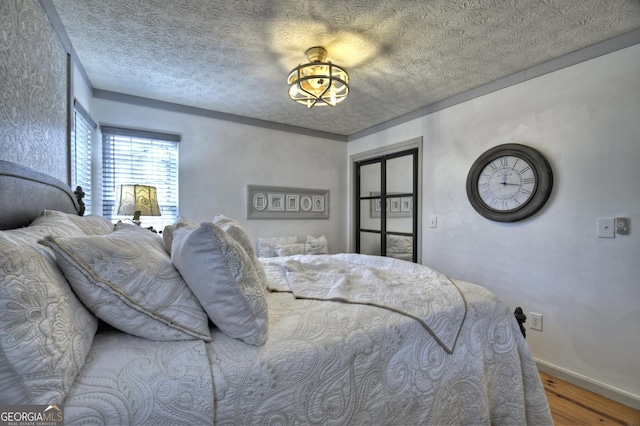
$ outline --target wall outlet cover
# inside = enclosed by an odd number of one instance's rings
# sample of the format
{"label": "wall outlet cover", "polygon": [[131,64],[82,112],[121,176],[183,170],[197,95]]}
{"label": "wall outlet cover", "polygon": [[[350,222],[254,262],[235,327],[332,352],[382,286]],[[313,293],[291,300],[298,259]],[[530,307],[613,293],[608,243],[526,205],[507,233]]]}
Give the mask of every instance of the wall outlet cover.
{"label": "wall outlet cover", "polygon": [[531,327],[529,327],[533,330],[542,331],[542,321],[543,317],[542,314],[532,312],[530,313]]}
{"label": "wall outlet cover", "polygon": [[624,235],[628,234],[629,232],[629,222],[628,218],[622,217],[617,217],[619,218],[615,218],[615,226],[617,234]]}

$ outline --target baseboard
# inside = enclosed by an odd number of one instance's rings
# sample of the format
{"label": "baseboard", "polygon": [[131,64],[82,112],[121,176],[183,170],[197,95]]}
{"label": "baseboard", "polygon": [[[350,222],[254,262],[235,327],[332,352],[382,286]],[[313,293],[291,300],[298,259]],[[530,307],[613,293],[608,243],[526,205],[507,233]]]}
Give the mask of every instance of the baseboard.
{"label": "baseboard", "polygon": [[539,371],[548,374],[582,388],[638,410],[640,410],[640,396],[624,391],[589,378],[538,359],[535,360]]}

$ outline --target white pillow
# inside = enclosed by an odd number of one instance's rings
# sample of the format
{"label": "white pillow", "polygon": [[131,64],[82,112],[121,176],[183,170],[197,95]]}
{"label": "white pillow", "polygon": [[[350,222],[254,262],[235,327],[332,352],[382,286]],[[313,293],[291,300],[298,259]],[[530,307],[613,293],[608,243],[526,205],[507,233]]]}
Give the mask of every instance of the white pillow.
{"label": "white pillow", "polygon": [[275,248],[277,245],[281,245],[293,244],[297,243],[297,236],[283,236],[281,237],[260,237],[257,239],[258,251],[258,257],[262,258],[271,257],[276,257],[277,255]]}
{"label": "white pillow", "polygon": [[41,242],[54,250],[58,263],[75,292],[85,305],[100,318],[114,327],[130,334],[154,340],[185,340],[194,339],[211,340],[206,314],[193,294],[171,262],[156,234],[143,228],[141,232],[127,227],[110,234],[75,238],[64,238],[48,237]]}
{"label": "white pillow", "polygon": [[310,255],[314,255],[327,254],[329,253],[328,246],[328,242],[325,236],[323,235],[317,238],[310,235],[308,235],[307,240],[305,244],[305,254]]}
{"label": "white pillow", "polygon": [[[52,234],[67,236],[80,236],[84,235],[83,230],[73,223],[70,217],[71,215],[66,213],[53,210],[44,210],[40,215],[33,220],[29,226],[30,228],[29,233],[24,235],[33,239],[35,234],[42,230],[46,231],[50,230]],[[37,237],[33,242],[37,243]],[[10,230],[12,232],[18,230]]]}
{"label": "white pillow", "polygon": [[242,246],[251,260],[256,271],[265,289],[267,285],[267,280],[263,265],[256,256],[250,236],[238,222],[222,215],[216,215],[214,218],[213,223],[217,225]]}
{"label": "white pillow", "polygon": [[185,227],[175,227],[172,249],[172,260],[206,311],[213,323],[224,333],[230,337],[240,339],[249,344],[262,345],[266,340],[268,332],[268,309],[264,287],[260,280],[251,260],[243,247],[214,223],[202,223],[199,227],[192,229]]}
{"label": "white pillow", "polygon": [[197,223],[190,219],[186,217],[179,217],[174,224],[165,226],[162,235],[163,245],[167,253],[171,254],[171,250],[173,239],[173,235],[174,231],[177,226],[184,226],[188,227],[193,228],[197,227]]}
{"label": "white pillow", "polygon": [[89,351],[99,322],[76,297],[59,268],[52,250],[38,244],[38,240],[48,235],[64,237],[78,237],[85,234],[64,215],[43,214],[28,227],[0,232],[0,404],[62,404],[82,367]]}
{"label": "white pillow", "polygon": [[101,235],[113,232],[114,226],[109,220],[101,216],[95,215],[81,216],[54,210],[45,210],[40,217],[35,219],[33,223],[37,223],[40,220],[45,217],[55,220],[58,218],[65,218],[82,230],[85,235]]}
{"label": "white pillow", "polygon": [[86,235],[102,235],[110,233],[114,231],[114,224],[108,219],[102,216],[94,215],[80,216],[69,214],[68,218],[77,226],[83,230]]}
{"label": "white pillow", "polygon": [[132,233],[140,233],[139,237],[149,242],[150,245],[164,253],[163,237],[160,235],[148,229],[138,225],[131,223],[124,222],[118,221],[115,226],[115,230],[118,231],[125,230]]}
{"label": "white pillow", "polygon": [[278,257],[288,256],[295,255],[300,255],[305,254],[305,243],[297,243],[295,244],[276,245],[275,250]]}
{"label": "white pillow", "polygon": [[164,247],[166,252],[170,255],[171,253],[171,248],[173,240],[173,234],[175,227],[175,225],[166,225],[163,230],[162,235],[163,243],[163,247]]}

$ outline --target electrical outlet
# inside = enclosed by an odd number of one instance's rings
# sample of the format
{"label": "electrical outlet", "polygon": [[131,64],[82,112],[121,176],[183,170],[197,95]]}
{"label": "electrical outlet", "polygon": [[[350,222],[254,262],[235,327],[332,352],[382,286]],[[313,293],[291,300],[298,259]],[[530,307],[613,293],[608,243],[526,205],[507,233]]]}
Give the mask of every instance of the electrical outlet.
{"label": "electrical outlet", "polygon": [[542,325],[543,315],[541,314],[531,312],[530,315],[531,323],[531,327],[529,327],[533,330],[542,331]]}
{"label": "electrical outlet", "polygon": [[629,218],[619,217],[615,219],[615,226],[617,234],[624,235],[628,234],[629,232]]}

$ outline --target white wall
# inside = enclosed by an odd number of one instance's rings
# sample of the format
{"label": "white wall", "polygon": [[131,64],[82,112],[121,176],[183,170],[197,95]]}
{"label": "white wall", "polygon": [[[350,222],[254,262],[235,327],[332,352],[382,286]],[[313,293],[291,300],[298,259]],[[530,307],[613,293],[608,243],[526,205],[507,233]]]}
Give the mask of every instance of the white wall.
{"label": "white wall", "polygon": [[[267,129],[199,116],[96,98],[92,101],[92,113],[95,120],[102,124],[180,134],[179,153],[179,213],[200,222],[212,220],[215,214],[223,214],[240,222],[254,239],[260,236],[297,235],[302,243],[308,234],[316,236],[326,235],[331,253],[345,251],[347,238],[344,232],[346,227],[347,165],[347,143]],[[246,220],[247,184],[323,189],[330,189],[330,204],[329,219],[273,220],[256,219]]]}
{"label": "white wall", "polygon": [[[494,291],[511,307],[522,306],[527,314],[533,311],[544,315],[543,332],[529,331],[526,339],[536,358],[555,368],[615,390],[640,405],[640,44],[554,72],[365,137],[349,142],[349,156],[423,135],[423,225],[431,215],[438,215],[438,228],[423,227],[422,262],[453,277],[481,284]],[[491,147],[505,143],[523,143],[541,150],[550,161],[554,174],[554,190],[546,206],[532,218],[518,223],[506,224],[489,221],[477,214],[468,201],[465,186],[469,168],[478,156]],[[597,217],[630,217],[632,234],[611,239],[595,238]]]}
{"label": "white wall", "polygon": [[84,109],[90,114],[91,114],[93,100],[92,89],[87,81],[86,81],[77,64],[74,62],[72,70],[73,72],[73,88],[74,98],[78,100]]}

